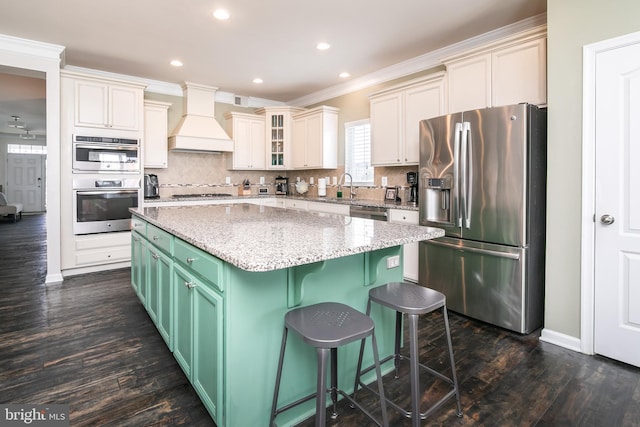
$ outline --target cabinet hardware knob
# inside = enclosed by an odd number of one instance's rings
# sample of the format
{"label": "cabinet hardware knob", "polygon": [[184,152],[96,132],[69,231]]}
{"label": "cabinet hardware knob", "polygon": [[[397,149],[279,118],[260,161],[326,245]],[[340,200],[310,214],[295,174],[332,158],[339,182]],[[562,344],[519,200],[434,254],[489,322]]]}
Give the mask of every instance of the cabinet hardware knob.
{"label": "cabinet hardware knob", "polygon": [[154,258],[156,260],[160,257],[156,254],[152,252],[151,254],[152,258]]}
{"label": "cabinet hardware knob", "polygon": [[195,286],[196,285],[191,282],[185,282],[184,285],[189,289],[191,289],[195,287]]}
{"label": "cabinet hardware knob", "polygon": [[189,257],[187,259],[186,257],[186,261],[189,265],[190,264],[197,259]]}
{"label": "cabinet hardware knob", "polygon": [[156,241],[160,239],[160,237],[156,235],[155,235],[151,238],[155,241]]}

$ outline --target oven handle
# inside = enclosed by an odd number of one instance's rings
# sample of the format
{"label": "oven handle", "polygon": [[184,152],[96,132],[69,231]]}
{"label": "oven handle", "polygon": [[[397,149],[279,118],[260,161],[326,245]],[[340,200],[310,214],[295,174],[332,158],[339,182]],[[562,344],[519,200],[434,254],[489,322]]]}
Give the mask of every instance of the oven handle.
{"label": "oven handle", "polygon": [[138,144],[132,145],[108,144],[92,144],[78,143],[74,143],[74,148],[82,148],[93,149],[97,148],[100,149],[117,150],[134,151],[138,151]]}
{"label": "oven handle", "polygon": [[84,195],[99,195],[107,193],[114,193],[133,194],[138,193],[138,189],[131,189],[111,188],[105,188],[104,190],[96,191],[95,189],[89,190],[77,189],[73,189],[76,193]]}

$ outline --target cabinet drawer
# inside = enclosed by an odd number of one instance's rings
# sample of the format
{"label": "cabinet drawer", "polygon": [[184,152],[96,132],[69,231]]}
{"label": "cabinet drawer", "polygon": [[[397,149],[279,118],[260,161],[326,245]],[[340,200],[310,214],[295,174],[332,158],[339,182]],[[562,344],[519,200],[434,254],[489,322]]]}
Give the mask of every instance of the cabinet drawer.
{"label": "cabinet drawer", "polygon": [[175,238],[174,256],[176,260],[201,277],[208,282],[216,286],[220,291],[224,291],[223,276],[223,263],[222,261],[199,249],[194,247],[187,243]]}
{"label": "cabinet drawer", "polygon": [[84,266],[105,264],[119,262],[130,261],[131,257],[131,248],[130,244],[125,246],[119,246],[110,248],[106,248],[102,250],[88,250],[76,252],[76,266]]}
{"label": "cabinet drawer", "polygon": [[135,231],[142,236],[145,237],[147,236],[147,223],[139,218],[135,216],[132,216],[131,221],[131,230]]}
{"label": "cabinet drawer", "polygon": [[150,224],[147,224],[147,230],[146,234],[148,241],[160,250],[164,252],[169,255],[173,254],[173,249],[172,245],[173,241],[173,236],[170,234]]}
{"label": "cabinet drawer", "polygon": [[419,211],[414,211],[395,209],[390,209],[388,213],[389,213],[389,221],[392,222],[412,224],[417,225],[419,222]]}

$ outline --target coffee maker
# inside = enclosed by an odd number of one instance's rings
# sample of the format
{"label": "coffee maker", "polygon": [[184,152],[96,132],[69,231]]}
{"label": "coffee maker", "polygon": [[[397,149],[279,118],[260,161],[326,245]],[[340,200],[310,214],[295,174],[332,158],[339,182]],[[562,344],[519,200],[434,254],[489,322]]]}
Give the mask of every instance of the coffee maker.
{"label": "coffee maker", "polygon": [[157,175],[153,174],[144,174],[144,198],[159,198],[159,184],[158,180]]}
{"label": "coffee maker", "polygon": [[287,177],[277,176],[275,179],[275,184],[276,188],[275,193],[277,195],[287,195],[288,193],[288,179]]}
{"label": "coffee maker", "polygon": [[417,204],[418,200],[418,187],[417,172],[407,172],[407,182],[409,185],[409,196],[408,203]]}

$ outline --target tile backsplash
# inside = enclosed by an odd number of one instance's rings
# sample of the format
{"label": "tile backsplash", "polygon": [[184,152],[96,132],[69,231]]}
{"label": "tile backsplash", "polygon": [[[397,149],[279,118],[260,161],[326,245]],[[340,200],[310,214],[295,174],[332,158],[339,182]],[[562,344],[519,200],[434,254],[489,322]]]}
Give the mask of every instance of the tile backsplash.
{"label": "tile backsplash", "polygon": [[[275,193],[274,179],[279,175],[289,177],[290,187],[290,193],[295,194],[295,182],[298,177],[308,183],[313,176],[314,185],[309,185],[309,191],[303,196],[312,197],[317,197],[317,183],[319,178],[329,176],[332,180],[327,186],[327,197],[336,197],[337,187],[333,182],[333,177],[339,178],[344,171],[344,166],[330,170],[260,171],[236,171],[227,169],[227,157],[232,153],[198,153],[169,151],[169,167],[165,169],[145,169],[145,173],[157,174],[160,185],[160,197],[169,197],[175,194],[218,192],[236,194],[245,179],[250,181],[252,194],[258,194],[258,188],[267,188],[270,195]],[[417,165],[408,167],[375,167],[374,172],[374,187],[358,187],[357,199],[383,199],[385,190],[382,186],[382,177],[387,176],[388,186],[398,186],[403,187],[400,192],[401,199],[406,192],[406,173],[418,171]],[[348,189],[343,188],[344,197],[349,197]],[[260,184],[260,177],[264,177],[264,185]],[[230,184],[226,183],[226,177],[230,177]]]}

